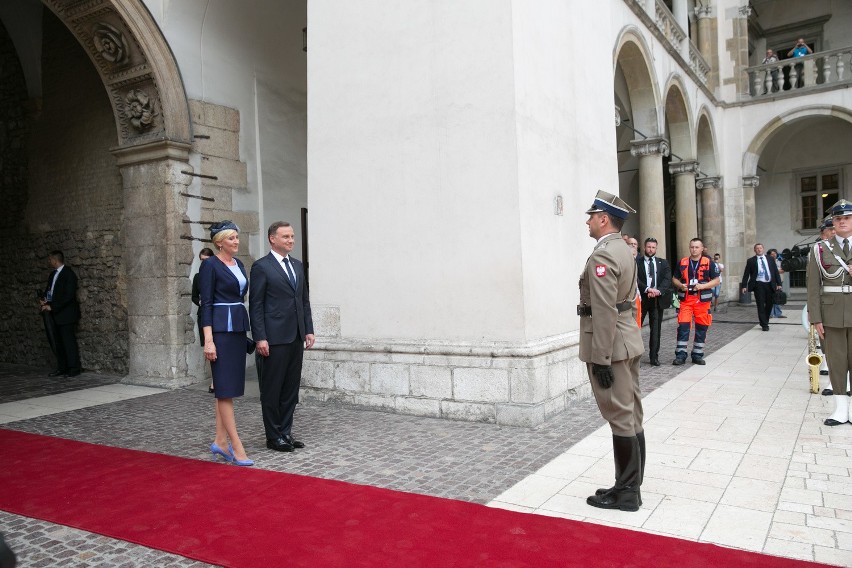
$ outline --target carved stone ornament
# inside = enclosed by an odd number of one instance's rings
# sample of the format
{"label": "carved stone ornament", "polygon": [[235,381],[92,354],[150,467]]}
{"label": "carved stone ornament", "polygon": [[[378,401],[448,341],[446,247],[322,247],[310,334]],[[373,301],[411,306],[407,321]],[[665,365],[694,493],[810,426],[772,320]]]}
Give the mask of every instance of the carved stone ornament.
{"label": "carved stone ornament", "polygon": [[131,89],[125,97],[126,105],[126,114],[131,124],[137,131],[142,132],[149,129],[153,124],[153,119],[156,113],[153,108],[149,97],[147,93],[140,89]]}
{"label": "carved stone ornament", "polygon": [[722,177],[704,177],[696,180],[695,184],[697,189],[701,190],[706,189],[722,189]]}
{"label": "carved stone ornament", "polygon": [[127,62],[129,58],[127,43],[122,32],[107,23],[99,22],[95,27],[93,31],[93,42],[97,51],[102,58],[107,61],[116,64],[122,64]]}
{"label": "carved stone ornament", "polygon": [[750,187],[756,189],[759,185],[760,180],[758,176],[746,176],[742,178],[742,183],[743,187]]}
{"label": "carved stone ornament", "polygon": [[752,13],[752,9],[750,5],[746,5],[739,8],[738,7],[738,12],[740,16],[744,18],[748,18],[751,14]]}
{"label": "carved stone ornament", "polygon": [[673,175],[684,175],[689,174],[695,176],[700,172],[700,165],[698,161],[691,160],[689,161],[673,162],[669,164],[669,172]]}
{"label": "carved stone ornament", "polygon": [[697,5],[694,10],[694,12],[697,18],[700,19],[708,18],[712,16],[712,6],[708,4],[704,5]]}
{"label": "carved stone ornament", "polygon": [[637,157],[644,156],[657,155],[668,156],[670,152],[670,148],[668,140],[661,138],[650,138],[642,140],[636,140],[631,142],[631,155]]}
{"label": "carved stone ornament", "polygon": [[616,104],[615,109],[615,126],[617,127],[621,125],[622,119],[620,113],[620,109]]}

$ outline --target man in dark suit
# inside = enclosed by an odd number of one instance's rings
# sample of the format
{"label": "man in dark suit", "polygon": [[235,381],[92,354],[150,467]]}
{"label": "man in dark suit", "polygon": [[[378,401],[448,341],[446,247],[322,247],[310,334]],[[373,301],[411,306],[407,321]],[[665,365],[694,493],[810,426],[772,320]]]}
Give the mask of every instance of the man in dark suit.
{"label": "man in dark suit", "polygon": [[50,376],[76,377],[81,373],[81,367],[78,346],[76,338],[76,325],[80,318],[79,305],[76,298],[77,288],[77,277],[73,270],[64,265],[64,254],[57,250],[50,253],[48,259],[53,270],[49,276],[46,290],[40,302],[42,312],[47,313],[53,325],[54,333],[54,347],[57,360],[57,369],[50,373]]}
{"label": "man in dark suit", "polygon": [[769,321],[774,301],[774,292],[782,288],[782,281],[775,261],[764,254],[764,247],[760,242],[754,245],[755,255],[747,260],[740,287],[742,293],[753,292],[757,306],[757,310],[760,324],[763,331],[769,331]]}
{"label": "man in dark suit", "polygon": [[268,228],[268,238],[272,251],[253,263],[250,274],[250,289],[249,308],[253,338],[256,342],[263,419],[268,449],[289,452],[296,448],[303,448],[304,444],[291,436],[293,417],[298,398],[304,349],[313,347],[314,333],[308,293],[302,263],[289,255],[295,244],[294,231],[290,223],[276,222]]}
{"label": "man in dark suit", "polygon": [[647,237],[644,242],[644,255],[637,257],[637,283],[641,296],[642,324],[648,315],[650,331],[649,350],[650,363],[654,366],[659,366],[659,354],[662,319],[665,310],[671,306],[672,296],[671,270],[667,261],[656,257],[657,241],[654,237]]}

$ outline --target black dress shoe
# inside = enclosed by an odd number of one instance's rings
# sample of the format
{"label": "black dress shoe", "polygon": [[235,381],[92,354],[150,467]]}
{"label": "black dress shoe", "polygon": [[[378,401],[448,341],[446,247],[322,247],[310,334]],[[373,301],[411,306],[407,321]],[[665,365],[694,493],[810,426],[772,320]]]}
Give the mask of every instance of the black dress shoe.
{"label": "black dress shoe", "polygon": [[823,396],[832,396],[833,394],[833,390],[828,388],[827,388],[823,390],[821,394]]}
{"label": "black dress shoe", "polygon": [[841,422],[838,421],[831,418],[829,418],[824,421],[824,425],[829,426],[836,426],[847,423],[847,421]]}
{"label": "black dress shoe", "polygon": [[284,452],[291,452],[294,450],[294,446],[286,441],[284,438],[280,438],[273,440],[266,440],[266,447],[272,450]]}
{"label": "black dress shoe", "polygon": [[631,488],[624,489],[616,489],[599,495],[595,494],[587,498],[587,504],[598,508],[609,509],[616,509],[631,512],[639,511],[639,503],[638,490]]}
{"label": "black dress shoe", "polygon": [[693,358],[692,361],[693,364],[700,365],[706,365],[706,361],[702,358]]}
{"label": "black dress shoe", "polygon": [[653,366],[660,366],[660,363],[658,359],[655,358],[650,360],[650,364]]}
{"label": "black dress shoe", "polygon": [[[596,496],[600,496],[617,490],[614,486],[609,488],[598,488],[595,493]],[[637,493],[639,506],[642,506],[641,489],[639,489]]]}
{"label": "black dress shoe", "polygon": [[294,439],[291,435],[286,435],[288,436],[284,436],[284,440],[295,448],[297,449],[301,449],[305,447],[305,444],[302,442]]}
{"label": "black dress shoe", "polygon": [[685,359],[675,358],[672,364],[673,365],[678,366],[686,364],[685,363]]}
{"label": "black dress shoe", "polygon": [[825,376],[829,375],[829,371],[825,370],[821,370],[820,369],[819,374]]}
{"label": "black dress shoe", "polygon": [[57,369],[49,373],[48,374],[49,377],[53,377],[62,376],[66,374],[66,372]]}
{"label": "black dress shoe", "polygon": [[762,326],[762,331],[769,331],[769,327],[768,325],[766,326]]}

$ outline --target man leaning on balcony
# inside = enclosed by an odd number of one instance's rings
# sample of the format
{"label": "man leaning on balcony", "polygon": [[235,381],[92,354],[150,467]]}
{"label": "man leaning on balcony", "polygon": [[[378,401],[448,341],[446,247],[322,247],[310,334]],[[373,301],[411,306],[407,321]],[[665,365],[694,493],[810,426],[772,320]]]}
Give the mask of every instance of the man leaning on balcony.
{"label": "man leaning on balcony", "polygon": [[[776,67],[768,71],[771,78],[771,92],[777,92],[779,89],[778,79],[779,73],[779,69]],[[778,58],[772,49],[767,49],[765,57],[761,63],[764,64],[778,63]],[[765,86],[764,89],[763,94],[767,94],[767,90]],[[764,85],[766,84],[764,80]]]}

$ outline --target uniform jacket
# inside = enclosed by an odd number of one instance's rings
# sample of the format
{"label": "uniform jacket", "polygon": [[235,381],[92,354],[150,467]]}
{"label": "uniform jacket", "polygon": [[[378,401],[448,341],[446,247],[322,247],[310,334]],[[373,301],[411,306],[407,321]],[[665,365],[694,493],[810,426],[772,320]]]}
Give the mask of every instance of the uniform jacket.
{"label": "uniform jacket", "polygon": [[[720,277],[721,272],[717,264],[706,255],[702,255],[699,261],[697,275],[696,275],[698,283],[708,283]],[[691,257],[687,256],[680,260],[675,271],[674,278],[685,284],[689,284],[689,269]],[[705,289],[698,291],[699,301],[709,303],[712,299],[712,289]],[[687,292],[679,289],[678,294],[678,298],[682,300],[686,299]]]}
{"label": "uniform jacket", "polygon": [[637,283],[642,299],[642,308],[643,312],[647,311],[653,307],[665,309],[670,307],[672,302],[672,291],[671,270],[667,261],[653,256],[655,265],[656,277],[656,287],[662,294],[657,298],[648,298],[646,291],[647,285],[647,260],[644,254],[636,257],[637,269]]}
{"label": "uniform jacket", "polygon": [[821,241],[811,247],[807,271],[807,285],[808,311],[810,323],[823,323],[824,326],[838,328],[852,327],[852,294],[847,294],[840,292],[823,292],[823,286],[838,286],[852,284],[852,279],[833,255],[840,257],[848,266],[852,260],[852,250],[849,257],[844,257],[842,249],[834,238],[828,241]]}
{"label": "uniform jacket", "polygon": [[267,340],[270,345],[293,343],[297,337],[304,341],[306,334],[314,334],[308,291],[306,287],[303,267],[300,261],[290,256],[290,262],[296,276],[297,283],[295,290],[286,274],[283,265],[270,253],[254,262],[251,269],[250,298],[250,307],[252,336],[255,341]]}
{"label": "uniform jacket", "polygon": [[[757,284],[758,270],[757,256],[752,256],[747,260],[741,283],[740,288],[746,288],[749,292],[753,291],[756,284]],[[766,263],[770,273],[769,284],[774,287],[778,286],[782,286],[782,280],[778,271],[777,264],[771,257],[765,254]]]}
{"label": "uniform jacket", "polygon": [[635,307],[619,313],[616,307],[618,303],[635,301],[637,282],[637,264],[628,245],[624,241],[619,233],[611,233],[598,242],[588,260],[580,280],[580,305],[591,306],[592,316],[581,316],[580,329],[579,358],[584,362],[609,365],[616,361],[626,360],[640,355],[645,351],[640,330],[636,324]]}
{"label": "uniform jacket", "polygon": [[[243,304],[245,300],[245,293],[240,294],[239,282],[229,268],[218,257],[214,256],[202,262],[199,271],[200,309],[200,319],[202,327],[211,326],[213,332],[244,332],[249,330],[248,314]],[[238,259],[234,259],[243,275],[247,275],[243,263]],[[234,304],[232,305],[215,305],[217,304]]]}
{"label": "uniform jacket", "polygon": [[[59,273],[53,289],[52,299],[49,303],[54,321],[57,325],[66,325],[76,323],[80,318],[80,311],[78,302],[76,297],[77,291],[78,280],[76,275],[72,269],[65,265]],[[51,272],[45,294],[50,290],[51,281],[53,277],[53,272]]]}

